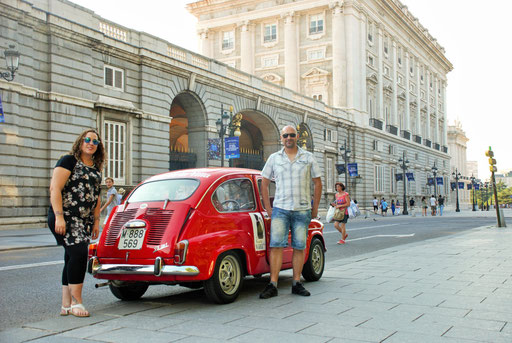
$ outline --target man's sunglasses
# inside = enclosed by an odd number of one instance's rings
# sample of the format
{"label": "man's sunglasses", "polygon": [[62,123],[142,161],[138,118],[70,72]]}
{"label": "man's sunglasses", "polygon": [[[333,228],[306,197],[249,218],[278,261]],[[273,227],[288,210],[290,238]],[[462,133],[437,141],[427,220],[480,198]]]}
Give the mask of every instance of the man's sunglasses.
{"label": "man's sunglasses", "polygon": [[284,133],[286,134],[282,134],[282,137],[286,139],[287,138],[289,137],[294,138],[296,137],[296,133]]}
{"label": "man's sunglasses", "polygon": [[92,142],[92,144],[96,146],[99,145],[100,141],[95,139],[91,139],[90,137],[85,137],[84,140],[84,142],[88,144]]}

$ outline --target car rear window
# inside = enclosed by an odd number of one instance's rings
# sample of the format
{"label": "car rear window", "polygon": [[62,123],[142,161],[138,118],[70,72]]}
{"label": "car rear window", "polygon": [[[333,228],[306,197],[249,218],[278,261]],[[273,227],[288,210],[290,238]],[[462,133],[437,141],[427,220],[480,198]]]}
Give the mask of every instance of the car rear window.
{"label": "car rear window", "polygon": [[134,192],[129,197],[128,202],[138,202],[159,201],[163,201],[167,200],[172,201],[180,201],[189,198],[197,189],[200,183],[198,179],[169,179],[167,180],[161,180],[144,183],[134,190]]}

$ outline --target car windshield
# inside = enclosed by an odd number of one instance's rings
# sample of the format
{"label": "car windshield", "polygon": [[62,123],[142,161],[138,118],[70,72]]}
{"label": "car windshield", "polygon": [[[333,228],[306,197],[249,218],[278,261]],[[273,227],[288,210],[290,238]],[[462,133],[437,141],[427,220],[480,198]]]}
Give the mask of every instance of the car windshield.
{"label": "car windshield", "polygon": [[167,180],[161,180],[144,183],[135,190],[129,197],[128,202],[138,202],[159,201],[163,201],[167,200],[172,201],[178,201],[186,199],[192,195],[196,190],[201,182],[195,179],[169,179]]}

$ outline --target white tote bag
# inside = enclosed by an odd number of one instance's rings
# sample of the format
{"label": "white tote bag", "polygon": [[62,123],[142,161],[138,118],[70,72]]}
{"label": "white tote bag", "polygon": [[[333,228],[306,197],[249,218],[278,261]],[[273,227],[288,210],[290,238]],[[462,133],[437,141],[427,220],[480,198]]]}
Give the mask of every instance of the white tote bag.
{"label": "white tote bag", "polygon": [[333,219],[334,214],[335,210],[335,207],[331,206],[330,205],[326,215],[326,222],[330,223]]}

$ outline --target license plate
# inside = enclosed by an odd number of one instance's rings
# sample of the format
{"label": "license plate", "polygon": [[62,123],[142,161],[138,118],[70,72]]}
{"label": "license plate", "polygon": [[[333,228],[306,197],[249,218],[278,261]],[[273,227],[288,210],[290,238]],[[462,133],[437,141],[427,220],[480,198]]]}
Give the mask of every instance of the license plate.
{"label": "license plate", "polygon": [[124,228],[121,233],[121,236],[119,240],[118,249],[121,250],[137,250],[141,249],[143,244],[145,233],[145,229],[141,228]]}

